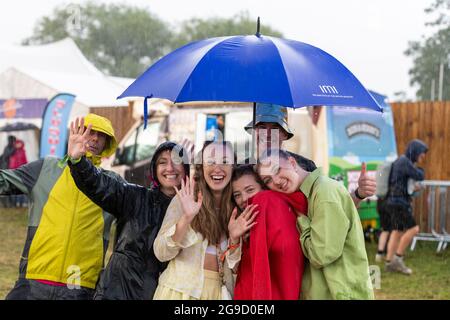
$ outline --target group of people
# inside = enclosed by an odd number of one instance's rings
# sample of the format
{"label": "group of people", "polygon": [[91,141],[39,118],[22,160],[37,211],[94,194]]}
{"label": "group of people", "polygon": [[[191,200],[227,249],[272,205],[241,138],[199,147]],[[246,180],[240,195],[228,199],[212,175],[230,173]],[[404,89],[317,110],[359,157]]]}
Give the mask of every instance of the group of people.
{"label": "group of people", "polygon": [[379,213],[382,231],[378,243],[378,250],[375,259],[378,262],[385,260],[385,270],[389,272],[399,272],[408,275],[412,275],[412,269],[406,266],[403,259],[405,251],[419,231],[419,227],[415,221],[411,204],[413,195],[421,189],[421,185],[417,182],[423,181],[425,172],[420,166],[424,162],[425,156],[428,150],[428,146],[421,140],[415,139],[410,141],[406,149],[405,153],[392,163],[388,180],[388,191],[386,195],[378,199],[377,204],[377,209]]}
{"label": "group of people", "polygon": [[24,141],[17,139],[13,134],[8,137],[8,142],[4,149],[3,153],[0,157],[0,169],[15,169],[27,163],[27,159],[25,149]]}
{"label": "group of people", "polygon": [[[5,147],[2,154],[0,156],[0,169],[15,169],[27,163],[27,160],[24,141],[17,139],[14,135],[10,135],[7,139],[8,139],[7,145]],[[2,205],[5,207],[20,207],[26,205],[26,200],[24,195],[10,195],[10,196],[2,198]]]}
{"label": "group of people", "polygon": [[[105,118],[90,114],[71,123],[67,157],[63,159],[45,158],[11,170],[0,170],[0,193],[26,193],[32,201],[26,244],[20,262],[19,278],[7,299],[305,299],[374,299],[362,228],[356,208],[361,200],[375,193],[376,181],[366,175],[363,167],[356,191],[351,195],[343,185],[323,175],[311,160],[281,149],[281,142],[291,137],[285,108],[274,105],[257,105],[255,122],[247,126],[254,130],[257,139],[256,164],[248,158],[247,164],[236,164],[236,156],[231,143],[226,141],[207,141],[197,155],[192,156],[190,150],[173,142],[164,142],[156,150],[152,158],[150,171],[154,184],[151,188],[128,183],[115,173],[99,168],[101,158],[113,154],[117,146],[111,123]],[[110,225],[115,217],[117,225],[113,252],[107,265],[103,265],[109,238]],[[278,136],[278,146],[271,146],[273,132]]]}

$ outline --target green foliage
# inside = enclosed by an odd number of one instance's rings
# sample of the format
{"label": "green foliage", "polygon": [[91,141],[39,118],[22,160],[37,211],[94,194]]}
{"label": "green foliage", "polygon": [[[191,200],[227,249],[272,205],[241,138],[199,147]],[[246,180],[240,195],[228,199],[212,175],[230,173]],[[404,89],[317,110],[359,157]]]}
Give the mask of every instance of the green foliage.
{"label": "green foliage", "polygon": [[[252,35],[256,33],[256,18],[251,18],[248,12],[243,11],[230,18],[226,18],[214,17],[205,19],[197,18],[193,18],[182,23],[181,28],[178,34],[174,39],[172,46],[176,48],[196,40],[200,40],[213,37],[240,35]],[[279,37],[282,37],[282,33],[264,24],[262,20],[260,33],[264,35]]]}
{"label": "green foliage", "polygon": [[418,85],[419,88],[416,94],[419,99],[425,100],[429,100],[431,96],[432,81],[434,80],[435,84],[434,89],[434,97],[438,98],[440,65],[443,64],[444,68],[444,73],[443,90],[442,94],[443,100],[450,100],[450,0],[436,0],[431,6],[424,11],[431,15],[437,14],[437,18],[433,21],[426,24],[438,29],[431,37],[420,41],[414,41],[410,42],[405,54],[413,58],[413,66],[409,71],[411,85]]}
{"label": "green foliage", "polygon": [[[206,19],[194,18],[182,23],[179,33],[174,33],[171,26],[145,9],[122,4],[98,4],[90,2],[80,5],[66,5],[55,8],[52,14],[39,20],[34,30],[33,35],[22,42],[27,45],[49,43],[71,37],[76,43],[87,58],[98,68],[107,74],[126,77],[136,77],[155,61],[172,50],[191,41],[218,36],[223,36],[243,34],[256,34],[256,18],[251,18],[247,12],[242,12],[231,18],[210,18]],[[260,29],[262,34],[277,36],[283,35],[279,32],[263,24]]]}
{"label": "green foliage", "polygon": [[85,56],[100,69],[106,73],[117,76],[136,77],[150,64],[168,52],[170,48],[166,43],[172,36],[170,29],[164,22],[144,9],[121,4],[96,4],[89,2],[80,6],[78,10],[73,6],[58,6],[49,17],[43,17],[38,23],[32,36],[25,40],[23,44],[40,44],[52,42],[70,37],[76,42]]}

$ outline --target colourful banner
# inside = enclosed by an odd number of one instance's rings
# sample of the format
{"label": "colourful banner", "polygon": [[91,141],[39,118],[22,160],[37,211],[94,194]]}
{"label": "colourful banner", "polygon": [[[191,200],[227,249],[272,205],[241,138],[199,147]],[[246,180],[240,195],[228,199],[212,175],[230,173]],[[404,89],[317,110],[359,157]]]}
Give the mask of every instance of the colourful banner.
{"label": "colourful banner", "polygon": [[43,158],[47,156],[54,156],[59,158],[63,157],[66,151],[66,147],[68,134],[67,126],[71,109],[75,99],[75,96],[71,94],[58,94],[49,101],[44,112],[42,124],[40,144],[40,158]]}
{"label": "colourful banner", "polygon": [[32,118],[41,118],[44,110],[47,104],[47,99],[16,99],[12,98],[7,100],[0,99],[0,119],[5,118],[3,119]]}
{"label": "colourful banner", "polygon": [[395,136],[392,113],[391,109],[389,105],[383,106],[383,113],[361,108],[327,107],[327,114],[329,157],[338,157],[354,164],[360,164],[361,162],[394,160],[397,156]]}

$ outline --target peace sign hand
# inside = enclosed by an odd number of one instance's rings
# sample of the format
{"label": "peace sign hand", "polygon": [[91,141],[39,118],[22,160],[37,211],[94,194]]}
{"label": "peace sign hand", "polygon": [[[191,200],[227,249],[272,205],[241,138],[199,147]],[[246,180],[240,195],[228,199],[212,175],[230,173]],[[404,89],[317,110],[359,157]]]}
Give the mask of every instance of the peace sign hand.
{"label": "peace sign hand", "polygon": [[84,127],[84,119],[82,116],[80,122],[78,117],[74,124],[73,120],[70,125],[70,129],[68,145],[68,156],[74,159],[78,159],[86,154],[88,142],[89,142],[89,137],[92,124],[89,124],[87,128]]}

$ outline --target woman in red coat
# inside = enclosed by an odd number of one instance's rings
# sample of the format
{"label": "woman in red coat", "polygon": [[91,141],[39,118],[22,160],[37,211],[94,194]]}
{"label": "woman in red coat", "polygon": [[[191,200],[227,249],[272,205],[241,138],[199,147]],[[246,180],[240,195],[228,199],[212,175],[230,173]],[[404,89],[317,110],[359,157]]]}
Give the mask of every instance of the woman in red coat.
{"label": "woman in red coat", "polygon": [[22,140],[16,139],[15,144],[15,149],[14,153],[10,156],[9,161],[9,169],[15,169],[27,163],[27,159],[24,147],[24,143]]}
{"label": "woman in red coat", "polygon": [[300,236],[296,224],[297,213],[307,213],[307,204],[306,197],[300,192],[288,195],[263,189],[263,184],[251,165],[243,165],[235,168],[232,179],[233,195],[235,202],[241,211],[249,205],[254,206],[259,213],[256,219],[256,224],[250,231],[249,237],[245,239],[242,248],[242,256],[237,272],[237,277],[234,294],[234,300],[296,300],[300,297],[301,284],[304,266],[304,259],[300,243]]}
{"label": "woman in red coat", "polygon": [[[15,149],[13,154],[9,158],[8,169],[15,169],[23,165],[28,163],[24,147],[24,143],[22,140],[16,139],[14,143],[14,147]],[[22,194],[18,195],[11,195],[9,199],[13,207],[21,207],[26,205],[27,199],[25,195]]]}

